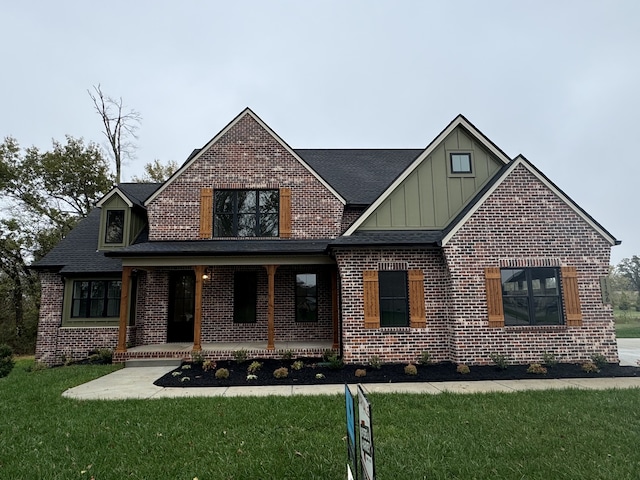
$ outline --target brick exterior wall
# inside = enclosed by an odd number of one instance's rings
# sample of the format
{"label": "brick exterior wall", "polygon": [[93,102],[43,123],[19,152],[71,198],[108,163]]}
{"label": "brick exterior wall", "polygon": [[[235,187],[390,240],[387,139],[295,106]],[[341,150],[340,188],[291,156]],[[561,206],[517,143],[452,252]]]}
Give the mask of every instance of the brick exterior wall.
{"label": "brick exterior wall", "polygon": [[[604,354],[610,362],[618,362],[612,308],[602,304],[600,278],[608,274],[611,245],[541,182],[525,166],[518,166],[452,238],[443,249],[448,268],[451,301],[452,357],[458,362],[473,364],[487,364],[491,353],[503,354],[514,363],[527,363],[541,360],[543,352],[553,352],[561,362],[575,362],[587,359],[594,353]],[[583,319],[582,327],[520,327],[488,328],[487,309],[484,275],[484,267],[529,266],[548,266],[573,266],[577,268],[579,294]]]}
{"label": "brick exterior wall", "polygon": [[218,189],[268,188],[291,187],[291,204],[292,238],[335,238],[341,231],[342,203],[293,156],[247,113],[163,191],[148,207],[150,240],[197,240],[199,234],[200,188],[207,187]]}
{"label": "brick exterior wall", "polygon": [[[405,249],[360,249],[339,248],[334,252],[339,269],[341,286],[342,338],[344,360],[348,363],[366,363],[373,355],[377,355],[386,362],[400,362],[417,361],[423,351],[428,351],[435,361],[450,360],[450,326],[448,320],[448,304],[446,290],[446,271],[443,257],[438,249],[409,248]],[[397,264],[399,269],[421,269],[424,273],[424,283],[426,318],[426,329],[418,329],[407,327],[387,327],[376,329],[364,329],[363,271],[385,269],[385,264]]]}

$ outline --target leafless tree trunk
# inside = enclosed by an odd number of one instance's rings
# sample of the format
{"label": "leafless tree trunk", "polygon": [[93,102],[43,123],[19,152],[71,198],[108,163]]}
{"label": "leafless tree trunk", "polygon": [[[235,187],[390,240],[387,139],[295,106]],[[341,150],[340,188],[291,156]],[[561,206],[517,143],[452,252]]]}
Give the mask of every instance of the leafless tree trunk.
{"label": "leafless tree trunk", "polygon": [[93,87],[94,91],[88,90],[89,95],[93,102],[96,111],[101,117],[105,129],[103,132],[109,141],[110,153],[114,159],[116,167],[116,183],[120,183],[121,179],[121,165],[123,159],[132,159],[136,146],[131,140],[139,138],[136,133],[142,118],[140,113],[134,110],[123,111],[123,102],[122,98],[115,99],[106,95],[102,92],[100,84],[97,85]]}

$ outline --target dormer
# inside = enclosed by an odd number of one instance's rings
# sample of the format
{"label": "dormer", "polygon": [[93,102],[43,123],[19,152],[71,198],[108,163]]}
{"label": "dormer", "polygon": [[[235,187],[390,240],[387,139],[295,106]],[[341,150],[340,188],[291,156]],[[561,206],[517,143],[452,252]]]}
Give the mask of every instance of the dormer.
{"label": "dormer", "polygon": [[130,199],[119,186],[116,186],[96,204],[101,210],[100,226],[98,240],[98,250],[112,250],[131,245],[144,228],[146,224],[146,215],[143,208]]}

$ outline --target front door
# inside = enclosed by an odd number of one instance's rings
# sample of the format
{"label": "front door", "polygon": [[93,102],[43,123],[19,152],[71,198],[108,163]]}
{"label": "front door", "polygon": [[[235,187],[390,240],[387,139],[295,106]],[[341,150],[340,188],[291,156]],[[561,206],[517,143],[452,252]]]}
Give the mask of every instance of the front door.
{"label": "front door", "polygon": [[193,271],[188,272],[173,272],[170,274],[169,295],[169,313],[167,333],[167,342],[193,342],[194,338],[195,284],[195,275]]}

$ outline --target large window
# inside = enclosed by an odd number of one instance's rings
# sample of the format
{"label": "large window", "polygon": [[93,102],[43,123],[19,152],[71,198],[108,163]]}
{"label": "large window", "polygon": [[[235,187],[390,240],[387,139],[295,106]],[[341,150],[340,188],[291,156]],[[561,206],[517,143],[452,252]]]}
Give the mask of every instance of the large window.
{"label": "large window", "polygon": [[121,280],[79,280],[73,282],[71,318],[96,318],[119,317],[120,304]]}
{"label": "large window", "polygon": [[214,190],[214,237],[278,237],[279,199],[279,190]]}
{"label": "large window", "polygon": [[256,322],[257,314],[257,276],[256,272],[235,272],[234,279],[234,322],[239,323],[252,323]]}
{"label": "large window", "polygon": [[379,285],[380,321],[380,327],[401,326],[408,326],[408,294],[407,271],[381,271],[378,273]]}
{"label": "large window", "polygon": [[517,326],[530,325],[557,325],[563,323],[562,306],[558,268],[521,268],[517,269],[507,268],[501,269],[502,297],[503,301],[505,325]]}
{"label": "large window", "polygon": [[295,300],[296,306],[296,321],[301,322],[314,322],[318,320],[317,297],[317,278],[316,274],[309,273],[307,274],[296,274],[296,296]]}

